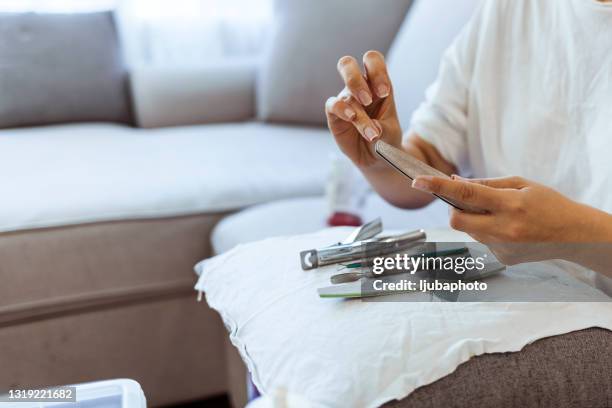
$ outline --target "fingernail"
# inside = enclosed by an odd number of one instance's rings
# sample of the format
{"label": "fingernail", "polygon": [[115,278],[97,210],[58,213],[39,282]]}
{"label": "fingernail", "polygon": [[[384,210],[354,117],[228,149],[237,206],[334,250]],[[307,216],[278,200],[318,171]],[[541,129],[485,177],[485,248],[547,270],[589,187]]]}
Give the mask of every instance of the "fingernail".
{"label": "fingernail", "polygon": [[373,128],[371,127],[367,127],[365,131],[365,135],[368,140],[373,141],[378,135],[377,131]]}
{"label": "fingernail", "polygon": [[349,119],[353,119],[356,114],[352,109],[347,108],[344,112],[347,118]]}
{"label": "fingernail", "polygon": [[369,93],[363,90],[359,92],[359,98],[362,104],[366,106],[370,105],[372,103],[372,99]]}
{"label": "fingernail", "polygon": [[430,180],[428,176],[420,176],[412,182],[412,187],[419,190],[423,191],[430,192],[430,188],[429,183]]}
{"label": "fingernail", "polygon": [[387,97],[389,94],[389,88],[385,85],[384,84],[378,86],[377,91],[378,96],[382,98]]}

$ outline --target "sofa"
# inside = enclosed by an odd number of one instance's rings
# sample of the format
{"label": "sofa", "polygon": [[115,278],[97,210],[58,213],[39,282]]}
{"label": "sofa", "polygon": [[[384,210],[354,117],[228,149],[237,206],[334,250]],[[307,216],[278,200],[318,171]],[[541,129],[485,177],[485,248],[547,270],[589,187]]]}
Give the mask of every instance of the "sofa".
{"label": "sofa", "polygon": [[[445,0],[389,0],[382,24],[363,29],[378,2],[359,0],[349,16],[341,0],[307,3],[296,0],[277,2],[277,18],[263,61],[245,61],[205,67],[179,68],[125,67],[121,54],[121,44],[111,12],[72,15],[0,14],[0,85],[4,95],[0,107],[0,172],[3,177],[0,211],[0,389],[56,385],[120,377],[133,378],[141,384],[151,406],[171,405],[229,393],[235,406],[246,402],[245,371],[236,353],[228,345],[222,323],[214,312],[195,299],[193,264],[242,242],[274,235],[307,231],[323,227],[326,211],[323,195],[331,153],[337,151],[324,123],[323,101],[341,88],[334,70],[336,59],[345,54],[359,55],[372,47],[388,53],[402,123],[407,124],[427,85],[434,79],[441,53],[470,15],[477,0],[456,3]],[[445,207],[435,206],[422,213],[401,213],[371,195],[365,216],[382,215],[389,227],[445,223]],[[352,24],[350,32],[340,31],[342,17]],[[239,218],[226,216],[249,207]],[[313,37],[303,43],[304,32]],[[214,228],[215,251],[210,238]]]}

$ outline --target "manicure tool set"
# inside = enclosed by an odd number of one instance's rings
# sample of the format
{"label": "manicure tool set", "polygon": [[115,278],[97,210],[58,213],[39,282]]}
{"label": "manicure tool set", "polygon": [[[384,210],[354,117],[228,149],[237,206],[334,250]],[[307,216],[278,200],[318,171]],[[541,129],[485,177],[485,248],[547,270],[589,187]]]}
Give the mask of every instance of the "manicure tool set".
{"label": "manicure tool set", "polygon": [[[331,286],[319,288],[319,297],[339,297],[346,298],[382,295],[386,293],[372,294],[367,294],[360,290],[363,279],[378,279],[394,275],[407,274],[407,270],[386,269],[380,274],[374,274],[373,267],[375,258],[405,254],[410,257],[438,257],[471,256],[469,247],[462,243],[444,243],[426,242],[427,236],[424,230],[420,230],[394,235],[380,235],[383,229],[382,220],[378,218],[357,228],[341,242],[324,248],[305,250],[300,253],[301,266],[304,271],[309,271],[320,267],[337,264],[339,273],[330,276]],[[505,267],[497,262],[487,266],[487,271],[473,276],[464,276],[464,280],[468,281],[487,277],[500,272]]]}

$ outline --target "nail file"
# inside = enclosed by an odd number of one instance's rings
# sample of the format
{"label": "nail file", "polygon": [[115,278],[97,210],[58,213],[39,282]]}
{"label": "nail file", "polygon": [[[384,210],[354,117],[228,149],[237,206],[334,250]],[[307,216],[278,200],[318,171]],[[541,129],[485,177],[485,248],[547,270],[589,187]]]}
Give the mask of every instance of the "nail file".
{"label": "nail file", "polygon": [[[413,181],[418,176],[433,176],[446,179],[450,179],[450,177],[438,170],[415,158],[409,154],[380,140],[375,143],[375,150],[377,154],[396,170]],[[483,210],[436,194],[432,194],[459,210],[474,213],[487,213]]]}

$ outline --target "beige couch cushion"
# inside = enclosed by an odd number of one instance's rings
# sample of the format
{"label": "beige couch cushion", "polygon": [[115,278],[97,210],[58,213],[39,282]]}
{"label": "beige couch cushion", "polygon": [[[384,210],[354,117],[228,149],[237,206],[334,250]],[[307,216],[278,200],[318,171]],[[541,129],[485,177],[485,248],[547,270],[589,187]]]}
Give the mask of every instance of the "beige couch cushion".
{"label": "beige couch cushion", "polygon": [[258,203],[282,198],[322,194],[328,170],[329,152],[337,150],[333,141],[326,129],[268,125],[257,123],[239,123],[154,129],[138,129],[108,124],[83,124],[7,130],[0,133],[0,173],[12,175],[3,180],[0,204],[0,232],[32,228],[67,225],[89,222],[182,215],[231,210]]}
{"label": "beige couch cushion", "polygon": [[255,80],[256,68],[254,63],[226,63],[203,67],[136,67],[130,70],[130,82],[136,122],[139,127],[149,128],[198,124],[217,122],[232,122],[253,119],[255,115]]}

